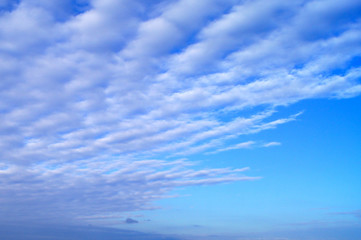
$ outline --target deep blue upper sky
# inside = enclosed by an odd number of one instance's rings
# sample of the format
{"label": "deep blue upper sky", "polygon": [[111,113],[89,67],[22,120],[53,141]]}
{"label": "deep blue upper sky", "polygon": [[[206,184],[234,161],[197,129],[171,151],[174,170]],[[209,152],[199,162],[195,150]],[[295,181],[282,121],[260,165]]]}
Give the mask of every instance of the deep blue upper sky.
{"label": "deep blue upper sky", "polygon": [[361,82],[361,2],[354,0],[297,0],[293,1],[271,0],[174,0],[170,1],[120,0],[0,0],[0,182],[0,235],[14,240],[39,238],[52,239],[57,235],[60,239],[87,238],[160,239],[160,234],[167,239],[237,240],[241,239],[350,240],[361,238],[361,158]]}

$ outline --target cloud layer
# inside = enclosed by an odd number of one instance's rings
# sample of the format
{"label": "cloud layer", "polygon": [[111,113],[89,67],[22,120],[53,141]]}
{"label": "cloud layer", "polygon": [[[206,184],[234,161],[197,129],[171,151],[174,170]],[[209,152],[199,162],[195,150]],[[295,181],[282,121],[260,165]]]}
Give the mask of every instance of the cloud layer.
{"label": "cloud layer", "polygon": [[[242,135],[255,133],[284,124],[297,118],[297,114],[278,119],[274,117],[277,106],[288,105],[304,99],[319,98],[343,98],[357,96],[361,91],[360,79],[361,37],[361,2],[354,0],[336,1],[268,1],[204,0],[154,1],[114,0],[42,1],[25,0],[21,1],[2,1],[0,5],[0,119],[0,168],[1,216],[16,218],[44,217],[57,215],[69,218],[81,215],[152,208],[151,201],[167,196],[167,192],[177,186],[197,185],[256,179],[242,174],[244,169],[225,168],[196,170],[192,163],[175,158],[205,151],[219,152],[246,147],[245,145],[227,146],[227,141]],[[257,111],[250,115],[242,111],[256,107]],[[264,146],[280,145],[275,142]],[[46,209],[43,217],[39,211]]]}

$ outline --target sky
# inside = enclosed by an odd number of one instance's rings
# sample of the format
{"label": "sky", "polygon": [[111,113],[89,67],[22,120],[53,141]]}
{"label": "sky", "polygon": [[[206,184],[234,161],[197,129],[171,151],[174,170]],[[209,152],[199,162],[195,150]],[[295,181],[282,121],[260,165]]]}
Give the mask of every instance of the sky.
{"label": "sky", "polygon": [[0,0],[0,235],[9,240],[54,239],[65,240],[78,239],[195,240],[354,240],[361,237],[361,2],[357,0],[196,0]]}

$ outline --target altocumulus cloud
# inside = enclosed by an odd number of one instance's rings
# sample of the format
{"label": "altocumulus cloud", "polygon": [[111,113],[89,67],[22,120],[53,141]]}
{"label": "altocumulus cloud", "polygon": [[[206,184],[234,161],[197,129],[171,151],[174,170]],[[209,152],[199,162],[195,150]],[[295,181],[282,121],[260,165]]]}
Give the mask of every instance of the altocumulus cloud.
{"label": "altocumulus cloud", "polygon": [[[303,99],[318,98],[345,98],[360,95],[361,18],[361,2],[356,0],[301,1],[259,0],[254,1],[216,0],[143,1],[131,0],[35,1],[31,0],[13,1],[0,2],[0,115],[1,119],[0,132],[0,215],[3,219],[49,219],[55,216],[59,219],[74,219],[79,216],[96,215],[153,208],[152,201],[166,197],[169,191],[180,186],[199,185],[257,179],[243,174],[248,168],[240,169],[224,168],[195,170],[191,162],[176,157],[207,151],[224,151],[244,146],[226,147],[227,140],[240,136],[259,132],[296,119],[298,114],[278,119],[274,117],[277,106],[292,104]],[[242,110],[254,107],[260,110],[252,115],[242,115]]]}

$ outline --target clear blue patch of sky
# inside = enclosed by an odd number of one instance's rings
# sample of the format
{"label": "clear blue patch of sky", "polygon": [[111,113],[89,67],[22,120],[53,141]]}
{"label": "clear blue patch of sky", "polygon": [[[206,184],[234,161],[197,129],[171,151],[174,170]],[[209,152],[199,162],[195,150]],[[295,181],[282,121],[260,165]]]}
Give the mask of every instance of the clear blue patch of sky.
{"label": "clear blue patch of sky", "polygon": [[[240,137],[240,142],[248,140],[268,142],[277,141],[283,145],[264,148],[256,148],[232,150],[211,155],[197,154],[192,156],[190,160],[199,162],[202,167],[227,167],[240,168],[248,166],[252,169],[244,173],[249,176],[262,176],[261,180],[240,182],[210,186],[187,187],[173,191],[181,197],[161,200],[156,203],[165,209],[146,213],[149,218],[158,221],[158,225],[199,225],[208,231],[213,227],[225,232],[234,233],[241,230],[246,231],[263,231],[267,229],[290,229],[294,227],[289,223],[312,222],[322,222],[354,224],[361,220],[351,215],[338,215],[332,213],[361,209],[361,193],[360,171],[361,145],[360,141],[361,131],[361,97],[338,100],[333,99],[313,100],[302,101],[289,107],[281,107],[277,109],[284,114],[292,114],[299,111],[305,111],[297,120],[279,126],[275,129],[268,130],[255,134]],[[169,215],[174,215],[178,218],[171,224],[169,222]],[[193,229],[194,232],[203,232],[199,229]]]}

